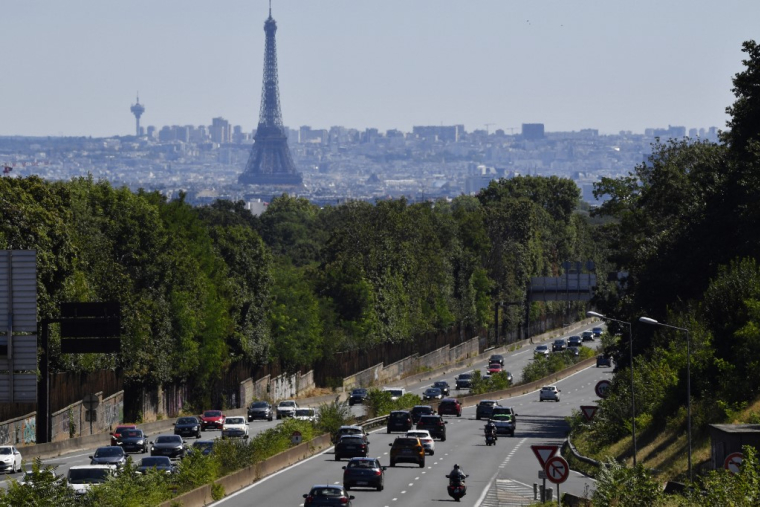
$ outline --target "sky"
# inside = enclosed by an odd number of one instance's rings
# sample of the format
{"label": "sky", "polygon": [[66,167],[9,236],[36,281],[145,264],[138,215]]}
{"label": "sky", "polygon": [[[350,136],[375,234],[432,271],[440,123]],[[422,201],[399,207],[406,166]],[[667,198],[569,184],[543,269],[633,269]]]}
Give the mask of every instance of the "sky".
{"label": "sky", "polygon": [[[467,130],[483,129],[519,132],[522,123],[543,123],[548,132],[594,128],[605,134],[672,126],[725,128],[725,108],[733,102],[732,77],[743,69],[742,41],[760,39],[760,1],[748,0],[273,0],[272,13],[278,25],[277,40],[281,109],[286,126],[397,129],[410,132],[413,125],[464,125]],[[4,0],[0,10],[3,27],[0,90],[0,136],[105,136],[134,134],[135,119],[129,111],[138,94],[146,109],[141,125],[210,125],[213,117],[222,117],[250,132],[258,122],[268,0],[67,0]]]}

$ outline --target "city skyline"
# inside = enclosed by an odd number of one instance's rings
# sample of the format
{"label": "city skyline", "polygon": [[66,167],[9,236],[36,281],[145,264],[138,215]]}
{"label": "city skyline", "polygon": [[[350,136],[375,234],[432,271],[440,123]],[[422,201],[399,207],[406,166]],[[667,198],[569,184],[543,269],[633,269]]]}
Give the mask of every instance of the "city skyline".
{"label": "city skyline", "polygon": [[[522,123],[544,123],[548,132],[594,128],[605,134],[670,125],[725,128],[725,107],[733,102],[731,79],[742,67],[741,42],[755,37],[760,6],[734,0],[720,3],[674,1],[665,4],[648,0],[630,5],[600,5],[590,2],[483,1],[464,4],[451,1],[422,0],[409,4],[397,0],[360,2],[325,0],[318,3],[274,1],[273,13],[279,24],[278,44],[284,125],[412,130],[413,125],[464,124],[467,129],[519,129]],[[46,2],[14,3],[7,7],[10,79],[4,81],[5,92],[0,98],[0,135],[107,137],[134,133],[135,118],[128,110],[137,89],[146,110],[141,123],[146,126],[202,124],[221,116],[251,132],[257,123],[263,53],[262,26],[268,14],[268,1],[221,1],[212,8],[200,1],[133,2],[129,5],[105,5],[87,0],[68,5]]]}

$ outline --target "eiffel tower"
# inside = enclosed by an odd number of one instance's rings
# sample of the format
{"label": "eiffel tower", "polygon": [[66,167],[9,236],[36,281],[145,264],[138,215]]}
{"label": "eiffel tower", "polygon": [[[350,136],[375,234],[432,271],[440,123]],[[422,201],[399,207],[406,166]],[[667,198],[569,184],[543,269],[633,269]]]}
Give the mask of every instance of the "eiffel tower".
{"label": "eiffel tower", "polygon": [[238,178],[238,183],[245,184],[302,186],[302,176],[297,171],[291,156],[282,120],[279,97],[275,34],[277,29],[276,23],[271,14],[271,0],[270,0],[269,17],[265,22],[264,29],[266,35],[263,79],[259,121],[250,155],[244,171]]}

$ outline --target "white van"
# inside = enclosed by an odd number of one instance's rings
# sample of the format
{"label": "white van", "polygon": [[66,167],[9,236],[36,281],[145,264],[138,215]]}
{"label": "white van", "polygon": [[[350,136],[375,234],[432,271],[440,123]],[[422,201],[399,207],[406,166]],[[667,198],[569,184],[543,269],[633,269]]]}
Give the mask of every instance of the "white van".
{"label": "white van", "polygon": [[397,400],[401,397],[406,393],[404,388],[390,387],[384,387],[383,390],[391,393],[391,398],[393,401]]}

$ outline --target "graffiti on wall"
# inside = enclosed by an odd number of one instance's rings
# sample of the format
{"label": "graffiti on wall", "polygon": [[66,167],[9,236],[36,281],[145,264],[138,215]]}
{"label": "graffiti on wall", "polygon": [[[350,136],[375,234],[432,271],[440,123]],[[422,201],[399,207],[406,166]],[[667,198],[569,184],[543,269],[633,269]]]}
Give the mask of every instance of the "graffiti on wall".
{"label": "graffiti on wall", "polygon": [[23,432],[23,443],[25,444],[36,443],[36,417],[30,417],[22,421]]}
{"label": "graffiti on wall", "polygon": [[120,402],[111,403],[104,405],[103,422],[104,427],[112,427],[120,423],[122,419],[123,415],[123,401],[118,401]]}
{"label": "graffiti on wall", "polygon": [[1,426],[0,427],[0,444],[5,445],[12,444],[10,437],[9,424],[5,424]]}

